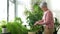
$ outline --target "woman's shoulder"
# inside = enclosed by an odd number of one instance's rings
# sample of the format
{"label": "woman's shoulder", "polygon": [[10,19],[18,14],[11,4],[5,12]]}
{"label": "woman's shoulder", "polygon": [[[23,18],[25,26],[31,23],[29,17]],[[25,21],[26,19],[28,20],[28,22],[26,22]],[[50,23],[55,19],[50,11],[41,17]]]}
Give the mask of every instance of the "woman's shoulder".
{"label": "woman's shoulder", "polygon": [[53,13],[49,10],[48,9],[47,13],[51,14]]}

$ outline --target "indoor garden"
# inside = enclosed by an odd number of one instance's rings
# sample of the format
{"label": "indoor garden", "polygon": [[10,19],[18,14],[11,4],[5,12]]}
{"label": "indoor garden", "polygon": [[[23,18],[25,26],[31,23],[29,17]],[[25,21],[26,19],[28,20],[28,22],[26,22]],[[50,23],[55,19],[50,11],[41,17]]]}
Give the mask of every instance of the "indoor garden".
{"label": "indoor garden", "polygon": [[[39,6],[39,4],[40,4],[42,0],[25,0],[27,1],[23,0],[8,0],[4,1],[6,0],[1,0],[0,2],[3,4],[1,6],[5,6],[0,8],[4,8],[0,10],[1,11],[3,12],[0,12],[1,13],[0,17],[1,15],[0,20],[0,34],[43,34],[44,32],[44,27],[42,25],[38,25],[34,26],[34,23],[37,21],[42,19],[43,13],[43,12]],[[58,31],[60,27],[59,28],[60,24],[59,21],[57,17],[54,17],[55,22],[54,25],[54,33],[52,34],[57,34]],[[5,3],[3,3],[3,2],[4,2]]]}

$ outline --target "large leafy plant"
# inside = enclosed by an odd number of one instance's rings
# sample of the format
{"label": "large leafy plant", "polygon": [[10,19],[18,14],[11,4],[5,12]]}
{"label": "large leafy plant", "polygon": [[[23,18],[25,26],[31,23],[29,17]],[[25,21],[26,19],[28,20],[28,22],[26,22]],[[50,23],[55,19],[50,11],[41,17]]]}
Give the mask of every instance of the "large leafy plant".
{"label": "large leafy plant", "polygon": [[54,31],[58,31],[60,27],[60,24],[57,18],[55,18],[54,29]]}
{"label": "large leafy plant", "polygon": [[57,18],[55,18],[54,29],[54,33],[52,34],[57,34],[57,33],[60,28],[60,24]]}
{"label": "large leafy plant", "polygon": [[23,23],[21,19],[22,18],[15,18],[14,22],[11,22],[7,23],[7,28],[11,33],[12,34],[27,34],[28,31],[26,27],[21,24]]}
{"label": "large leafy plant", "polygon": [[33,11],[25,10],[25,15],[27,16],[26,20],[27,18],[27,22],[31,28],[32,31],[34,31],[41,28],[43,26],[38,26],[38,25],[34,27],[34,23],[37,21],[42,19],[43,13],[43,12],[37,3],[35,3],[32,8],[34,9],[32,10]]}
{"label": "large leafy plant", "polygon": [[1,25],[0,28],[0,34],[1,34],[2,30]]}
{"label": "large leafy plant", "polygon": [[[22,26],[23,23],[21,19],[22,18],[17,18],[19,17],[15,18],[13,22],[7,22],[7,23],[4,21],[2,21],[2,26],[5,27],[6,27],[8,31],[6,32],[10,32],[12,34],[27,34],[28,33],[28,29],[23,25]],[[2,27],[0,27],[0,28],[0,33],[2,30],[1,31]],[[4,26],[4,25],[5,25],[6,26]]]}

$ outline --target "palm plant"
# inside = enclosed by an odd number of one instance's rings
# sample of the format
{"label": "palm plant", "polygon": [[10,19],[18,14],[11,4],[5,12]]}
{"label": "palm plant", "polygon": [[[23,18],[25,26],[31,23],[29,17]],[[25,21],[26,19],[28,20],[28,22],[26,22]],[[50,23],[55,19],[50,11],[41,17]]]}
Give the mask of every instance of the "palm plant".
{"label": "palm plant", "polygon": [[60,26],[59,27],[60,24],[57,18],[55,18],[54,29],[54,34],[57,34],[58,30],[59,30]]}

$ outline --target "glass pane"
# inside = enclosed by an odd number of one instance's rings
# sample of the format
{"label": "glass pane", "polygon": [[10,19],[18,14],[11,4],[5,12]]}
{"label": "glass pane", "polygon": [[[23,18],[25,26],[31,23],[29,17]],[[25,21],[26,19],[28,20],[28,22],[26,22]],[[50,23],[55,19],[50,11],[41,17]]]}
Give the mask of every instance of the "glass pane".
{"label": "glass pane", "polygon": [[18,0],[18,6],[17,10],[18,8],[17,13],[19,18],[20,17],[22,19],[23,23],[23,25],[27,25],[28,30],[30,27],[30,25],[29,27],[27,23],[26,22],[26,16],[24,14],[25,8],[27,8],[29,10],[33,9],[31,7],[31,0]]}
{"label": "glass pane", "polygon": [[13,3],[9,1],[9,21],[13,21],[14,17],[14,4]]}
{"label": "glass pane", "polygon": [[9,1],[13,1],[15,0],[11,0]]}
{"label": "glass pane", "polygon": [[17,12],[18,16],[19,17],[20,17],[24,23],[22,24],[24,25],[28,25],[26,22],[26,16],[24,14],[25,8],[29,9],[27,10],[31,10],[31,0],[25,0],[27,1],[23,0],[18,0],[18,11],[17,9],[18,13]]}
{"label": "glass pane", "polygon": [[0,21],[3,20],[7,20],[7,0],[0,0]]}
{"label": "glass pane", "polygon": [[25,9],[23,5],[18,5],[18,17],[20,17],[23,21],[25,24],[26,20],[26,16],[25,18],[24,11]]}

